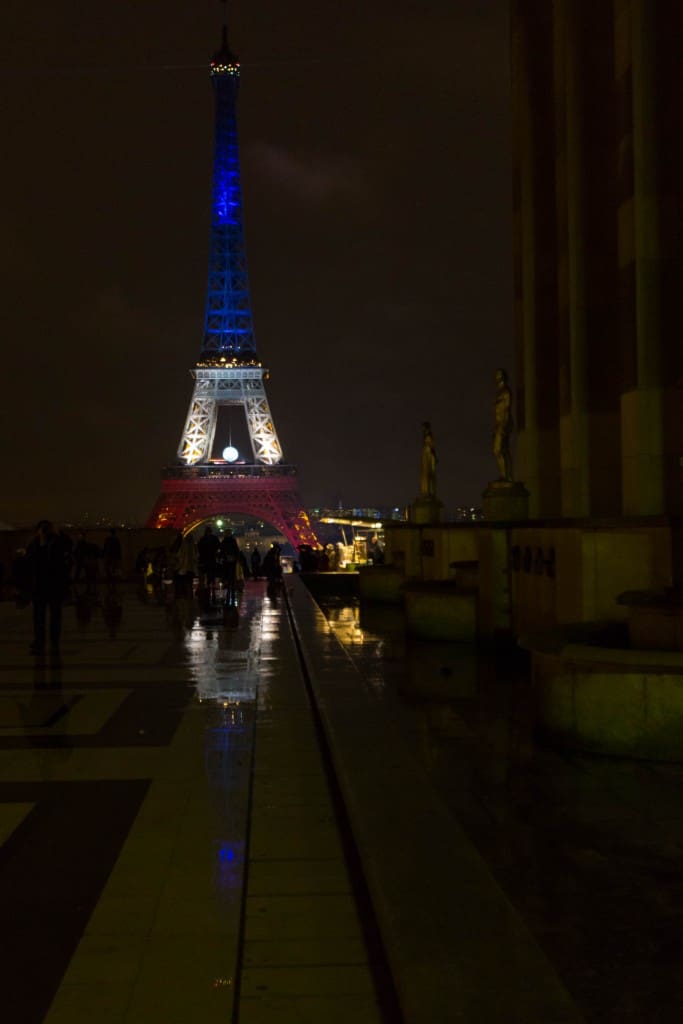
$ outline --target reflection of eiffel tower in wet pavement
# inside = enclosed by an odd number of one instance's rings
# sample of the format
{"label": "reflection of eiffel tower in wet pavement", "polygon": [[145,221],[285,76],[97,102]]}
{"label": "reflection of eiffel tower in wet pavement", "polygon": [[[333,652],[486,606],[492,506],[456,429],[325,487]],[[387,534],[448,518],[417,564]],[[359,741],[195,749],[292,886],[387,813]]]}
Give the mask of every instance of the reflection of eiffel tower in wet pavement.
{"label": "reflection of eiffel tower in wet pavement", "polygon": [[[239,82],[239,65],[229,48],[224,27],[222,48],[211,61],[210,70],[216,98],[216,125],[211,240],[204,339],[199,360],[192,372],[195,385],[178,452],[178,464],[163,471],[162,492],[149,518],[148,526],[187,529],[207,518],[220,514],[249,514],[265,520],[280,530],[295,547],[301,543],[316,544],[316,537],[298,496],[295,467],[284,464],[282,449],[274,427],[265,388],[268,373],[256,354],[251,314],[244,241],[236,112],[236,100]],[[243,459],[231,443],[225,447],[218,458],[212,456],[220,406],[240,406],[245,416],[252,451],[250,459]]]}

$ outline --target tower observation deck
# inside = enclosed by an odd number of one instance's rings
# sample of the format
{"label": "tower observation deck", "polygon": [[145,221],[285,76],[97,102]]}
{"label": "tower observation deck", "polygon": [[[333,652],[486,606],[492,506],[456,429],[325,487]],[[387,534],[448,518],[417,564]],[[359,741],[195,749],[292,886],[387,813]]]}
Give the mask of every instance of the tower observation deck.
{"label": "tower observation deck", "polygon": [[[208,279],[203,337],[198,361],[190,372],[195,385],[177,452],[177,463],[162,472],[162,492],[150,515],[147,525],[188,530],[204,520],[220,514],[248,514],[263,518],[280,530],[295,547],[303,543],[316,544],[316,537],[297,493],[295,467],[285,464],[264,386],[269,374],[257,355],[250,302],[243,220],[236,104],[240,80],[240,64],[230,48],[225,25],[221,47],[209,63],[215,101],[215,139]],[[245,416],[251,450],[245,458],[223,439],[218,457],[214,454],[219,407],[238,406]]]}

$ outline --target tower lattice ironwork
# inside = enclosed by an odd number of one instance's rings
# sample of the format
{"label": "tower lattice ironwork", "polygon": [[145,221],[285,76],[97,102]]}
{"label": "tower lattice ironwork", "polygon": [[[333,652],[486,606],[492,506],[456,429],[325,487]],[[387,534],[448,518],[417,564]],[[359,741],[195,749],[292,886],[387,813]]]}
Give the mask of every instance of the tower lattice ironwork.
{"label": "tower lattice ironwork", "polygon": [[[162,492],[148,520],[148,526],[187,529],[216,514],[250,514],[266,520],[283,533],[293,545],[317,543],[314,531],[298,496],[295,467],[284,463],[282,448],[275,429],[264,384],[269,374],[257,356],[250,305],[243,222],[236,107],[240,73],[239,63],[231,51],[224,26],[221,50],[211,60],[210,71],[215,97],[215,143],[210,250],[205,322],[200,358],[191,373],[195,385],[177,454],[177,464],[163,471]],[[236,405],[244,411],[251,448],[251,458],[232,462],[227,458],[212,458],[219,407]],[[225,454],[237,460],[236,451],[229,447]]]}

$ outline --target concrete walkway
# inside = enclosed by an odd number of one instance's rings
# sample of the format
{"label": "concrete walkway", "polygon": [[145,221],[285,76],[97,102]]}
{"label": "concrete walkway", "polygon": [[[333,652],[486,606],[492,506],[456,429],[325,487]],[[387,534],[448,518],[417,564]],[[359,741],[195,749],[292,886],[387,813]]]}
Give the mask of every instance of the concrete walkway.
{"label": "concrete walkway", "polygon": [[194,601],[124,588],[80,597],[66,612],[61,657],[38,662],[28,655],[30,610],[0,604],[0,899],[3,910],[2,1011],[13,1024],[119,1022],[134,1024],[220,1022],[300,1024],[490,1022],[554,1024],[582,1019],[550,965],[464,833],[433,792],[396,729],[298,579],[287,577],[284,592],[268,595],[264,584],[248,584],[237,616],[225,618],[220,605],[199,610]]}

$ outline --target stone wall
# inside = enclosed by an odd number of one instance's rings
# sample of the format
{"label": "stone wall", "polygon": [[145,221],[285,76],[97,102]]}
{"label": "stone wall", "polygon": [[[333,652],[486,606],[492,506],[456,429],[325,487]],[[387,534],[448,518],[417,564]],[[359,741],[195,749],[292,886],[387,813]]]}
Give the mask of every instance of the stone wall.
{"label": "stone wall", "polygon": [[[517,637],[568,623],[626,619],[627,609],[615,602],[621,592],[638,589],[662,589],[674,582],[674,555],[677,521],[660,516],[634,519],[528,521],[520,523],[484,523],[419,526],[412,524],[385,524],[387,566],[406,581],[437,582],[449,581],[462,589],[477,587],[477,625],[480,638],[507,633]],[[372,594],[371,580],[361,584],[361,593]]]}

